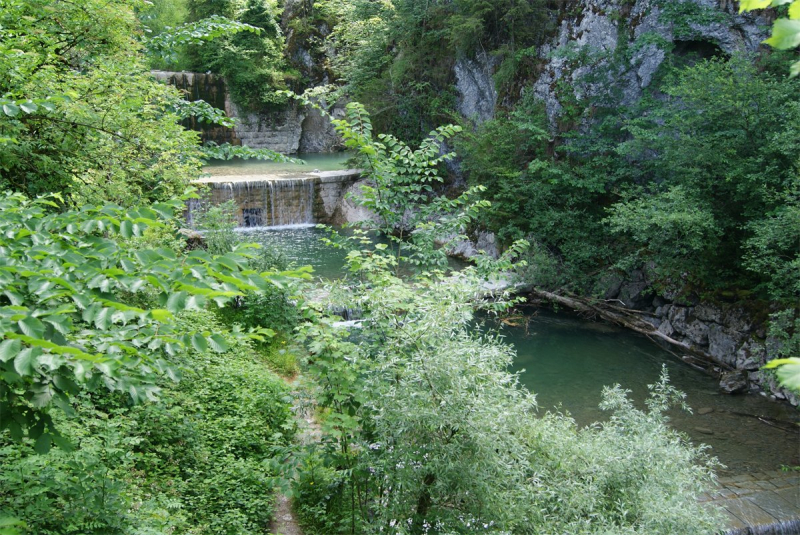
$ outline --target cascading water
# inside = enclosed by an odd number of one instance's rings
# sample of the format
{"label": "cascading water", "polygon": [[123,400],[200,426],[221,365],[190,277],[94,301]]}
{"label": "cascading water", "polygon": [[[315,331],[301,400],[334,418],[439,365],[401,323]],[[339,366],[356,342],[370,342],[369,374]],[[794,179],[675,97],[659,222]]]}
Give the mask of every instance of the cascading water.
{"label": "cascading water", "polygon": [[[314,211],[316,178],[312,176],[307,177],[291,178],[274,177],[210,183],[211,189],[208,201],[214,205],[231,200],[236,204],[239,226],[243,228],[312,226],[315,222]],[[192,211],[197,209],[196,205],[188,204],[187,219],[191,222],[193,218]]]}

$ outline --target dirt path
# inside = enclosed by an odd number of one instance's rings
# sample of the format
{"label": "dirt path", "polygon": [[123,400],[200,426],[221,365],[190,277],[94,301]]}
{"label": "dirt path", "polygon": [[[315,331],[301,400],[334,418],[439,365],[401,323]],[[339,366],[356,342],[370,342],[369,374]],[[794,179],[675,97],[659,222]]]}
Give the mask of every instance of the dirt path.
{"label": "dirt path", "polygon": [[[278,494],[276,498],[274,518],[270,526],[270,534],[275,535],[304,535],[292,507],[291,499],[282,494]],[[321,431],[319,425],[314,418],[310,408],[296,405],[292,408],[298,427],[297,441],[303,444],[307,444],[320,441]],[[289,386],[296,387],[298,383],[295,379],[284,379]]]}
{"label": "dirt path", "polygon": [[279,494],[276,499],[274,518],[270,526],[270,533],[274,535],[304,535],[302,531],[292,509],[291,500],[282,494]]}

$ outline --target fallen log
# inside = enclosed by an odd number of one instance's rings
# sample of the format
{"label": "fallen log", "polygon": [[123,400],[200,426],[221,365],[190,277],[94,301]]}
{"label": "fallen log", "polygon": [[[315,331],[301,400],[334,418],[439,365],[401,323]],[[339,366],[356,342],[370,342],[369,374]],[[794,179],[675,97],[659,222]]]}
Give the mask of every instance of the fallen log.
{"label": "fallen log", "polygon": [[714,367],[732,371],[732,367],[716,360],[708,354],[693,347],[685,342],[674,339],[660,331],[651,324],[641,319],[636,311],[592,301],[576,297],[569,297],[530,287],[529,292],[536,297],[581,312],[591,313],[605,320],[647,336],[656,338],[672,346],[677,347],[706,361]]}

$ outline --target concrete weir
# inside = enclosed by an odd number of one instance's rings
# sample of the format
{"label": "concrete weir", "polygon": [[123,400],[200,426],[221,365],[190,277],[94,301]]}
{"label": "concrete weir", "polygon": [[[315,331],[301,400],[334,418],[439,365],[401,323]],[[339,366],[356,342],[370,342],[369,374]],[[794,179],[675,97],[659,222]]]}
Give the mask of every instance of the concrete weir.
{"label": "concrete weir", "polygon": [[721,510],[726,520],[726,528],[725,535],[793,535],[800,534],[800,473],[776,471],[768,473],[755,473],[720,479],[715,490],[701,497],[700,501]]}
{"label": "concrete weir", "polygon": [[[236,215],[241,227],[270,227],[304,225],[320,223],[336,223],[339,216],[339,210],[346,190],[360,177],[361,171],[353,169],[336,171],[314,172],[305,174],[212,176],[197,180],[197,184],[210,187],[205,200],[214,206],[232,200],[236,203],[237,209]],[[187,217],[191,223],[193,207],[190,202]]]}

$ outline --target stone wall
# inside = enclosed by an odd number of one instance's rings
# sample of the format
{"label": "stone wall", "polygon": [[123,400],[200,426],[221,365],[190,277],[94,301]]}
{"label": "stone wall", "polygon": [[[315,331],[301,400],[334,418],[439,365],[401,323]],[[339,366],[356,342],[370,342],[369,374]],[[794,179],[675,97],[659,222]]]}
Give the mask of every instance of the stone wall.
{"label": "stone wall", "polygon": [[[232,102],[224,81],[221,77],[208,73],[152,71],[152,75],[157,79],[180,89],[189,101],[204,100],[237,120],[233,129],[199,123],[192,119],[185,121],[183,126],[200,131],[203,141],[241,145],[256,149],[268,149],[284,154],[333,152],[342,148],[342,143],[329,120],[316,109],[290,104],[281,110],[261,113],[246,112]],[[336,104],[330,112],[333,117],[344,117],[344,102]]]}
{"label": "stone wall", "polygon": [[[153,77],[164,83],[174,86],[182,92],[186,100],[193,101],[202,100],[218,109],[223,110],[230,116],[231,107],[225,83],[221,77],[211,74],[185,72],[151,71]],[[202,123],[193,118],[188,118],[180,123],[187,129],[200,131],[202,141],[212,141],[219,144],[228,143],[235,145],[241,144],[235,130],[217,125]]]}
{"label": "stone wall", "polygon": [[[627,279],[616,281],[605,295],[606,301],[615,301],[627,308],[640,311],[644,319],[651,323],[664,335],[689,345],[698,353],[706,356],[720,374],[722,390],[729,393],[762,392],[780,400],[787,400],[797,406],[800,402],[798,397],[778,386],[771,374],[759,370],[770,359],[775,358],[780,342],[768,336],[767,325],[769,307],[768,303],[749,301],[727,302],[702,299],[695,295],[664,292],[660,296],[651,288],[646,271],[635,269]],[[692,361],[691,356],[684,356],[685,360]]]}

